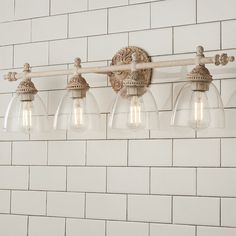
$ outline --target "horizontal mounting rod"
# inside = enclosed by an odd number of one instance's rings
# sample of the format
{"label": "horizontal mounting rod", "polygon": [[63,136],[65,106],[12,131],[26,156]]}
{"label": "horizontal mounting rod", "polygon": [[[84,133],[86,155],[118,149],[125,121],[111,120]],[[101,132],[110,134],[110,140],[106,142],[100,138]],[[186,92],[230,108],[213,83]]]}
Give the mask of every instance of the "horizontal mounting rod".
{"label": "horizontal mounting rod", "polygon": [[[116,65],[97,67],[75,68],[64,70],[41,71],[39,72],[21,72],[23,73],[10,72],[4,76],[4,79],[10,81],[15,81],[19,79],[26,78],[45,77],[54,76],[67,75],[71,75],[76,72],[80,74],[93,73],[100,73],[109,74],[113,72],[131,71],[132,67],[132,64],[122,64],[120,65]],[[144,69],[161,68],[168,67],[183,66],[201,64],[206,64],[225,65],[229,62],[234,62],[234,56],[229,56],[224,53],[220,55],[218,54],[212,57],[199,57],[184,59],[173,60],[153,62],[137,63],[136,68],[138,70]]]}

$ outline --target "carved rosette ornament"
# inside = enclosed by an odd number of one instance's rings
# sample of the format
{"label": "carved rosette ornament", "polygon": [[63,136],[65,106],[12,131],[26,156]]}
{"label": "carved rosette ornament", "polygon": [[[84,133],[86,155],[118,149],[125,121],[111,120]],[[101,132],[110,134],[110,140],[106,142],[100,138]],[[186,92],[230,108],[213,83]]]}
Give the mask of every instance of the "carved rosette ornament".
{"label": "carved rosette ornament", "polygon": [[[150,58],[146,52],[140,48],[136,47],[126,47],[118,51],[112,59],[111,65],[115,65],[130,64],[132,63],[132,56],[135,52],[137,60],[137,63],[141,63],[150,62]],[[131,75],[131,71],[122,71],[120,72],[112,72],[108,74],[110,78],[110,82],[113,89],[117,92],[123,87],[123,81]],[[147,87],[150,83],[152,73],[152,69],[143,69],[137,71],[138,75],[136,76],[143,78],[146,85]]]}
{"label": "carved rosette ornament", "polygon": [[223,66],[228,64],[229,62],[233,62],[235,60],[234,56],[229,56],[225,53],[220,54],[222,55],[217,54],[213,57],[215,58],[213,59],[216,66],[220,65],[224,65]]}

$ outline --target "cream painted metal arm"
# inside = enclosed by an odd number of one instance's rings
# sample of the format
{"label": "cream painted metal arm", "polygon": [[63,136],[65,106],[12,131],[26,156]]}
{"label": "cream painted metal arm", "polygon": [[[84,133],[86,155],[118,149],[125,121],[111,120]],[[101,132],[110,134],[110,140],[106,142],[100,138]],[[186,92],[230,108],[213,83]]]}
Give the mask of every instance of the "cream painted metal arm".
{"label": "cream painted metal arm", "polygon": [[[4,76],[4,80],[15,81],[24,77],[24,76],[32,78],[41,77],[57,76],[64,75],[71,75],[77,71],[79,74],[94,73],[102,73],[106,74],[110,72],[126,71],[130,71],[131,69],[131,64],[126,64],[122,65],[115,65],[99,67],[91,67],[74,69],[60,70],[45,71],[35,72],[30,72],[25,75],[25,73],[20,73],[10,72],[6,75]],[[136,68],[137,70],[146,69],[159,68],[170,67],[190,65],[195,65],[196,63],[196,58],[190,58],[188,59],[184,59],[164,61],[153,62],[141,63],[137,63]],[[208,64],[225,65],[229,62],[235,61],[233,56],[227,56],[227,54],[222,54],[221,56],[217,54],[213,57],[209,57],[201,58],[199,62],[201,63],[199,64]]]}

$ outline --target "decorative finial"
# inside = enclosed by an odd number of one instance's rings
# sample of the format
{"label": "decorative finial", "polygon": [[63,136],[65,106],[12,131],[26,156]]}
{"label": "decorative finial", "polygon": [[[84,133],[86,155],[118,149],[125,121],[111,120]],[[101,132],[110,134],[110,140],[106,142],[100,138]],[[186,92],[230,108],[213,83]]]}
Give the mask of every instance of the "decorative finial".
{"label": "decorative finial", "polygon": [[74,59],[74,66],[77,68],[81,68],[81,59],[78,57]]}
{"label": "decorative finial", "polygon": [[200,44],[198,47],[197,45],[196,51],[197,55],[203,55],[204,51],[204,49]]}
{"label": "decorative finial", "polygon": [[30,64],[29,63],[25,63],[23,68],[23,72],[30,72]]}

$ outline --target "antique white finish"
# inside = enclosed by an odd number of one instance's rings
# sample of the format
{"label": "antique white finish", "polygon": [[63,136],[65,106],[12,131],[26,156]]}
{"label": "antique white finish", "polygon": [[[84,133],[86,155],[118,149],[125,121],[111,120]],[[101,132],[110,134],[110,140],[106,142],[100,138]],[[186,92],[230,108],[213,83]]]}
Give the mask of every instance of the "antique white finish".
{"label": "antique white finish", "polygon": [[218,54],[212,57],[203,57],[203,47],[198,45],[197,50],[197,54],[195,58],[182,59],[176,60],[161,61],[155,62],[151,62],[148,56],[142,49],[135,47],[129,47],[121,49],[113,58],[111,66],[93,67],[82,68],[80,67],[76,67],[72,69],[62,70],[58,70],[35,72],[21,72],[23,73],[10,72],[4,76],[4,79],[10,81],[15,81],[19,79],[25,78],[46,77],[50,76],[71,75],[75,73],[79,74],[92,73],[100,73],[109,74],[113,88],[117,92],[122,86],[122,82],[124,78],[128,75],[132,68],[132,53],[136,53],[137,57],[137,61],[136,68],[139,72],[144,74],[148,85],[151,77],[151,70],[149,69],[155,68],[172,67],[179,66],[192,65],[196,65],[215,64],[216,66],[221,65],[225,65],[229,62],[234,62],[234,56],[229,56],[224,53],[220,55]]}

